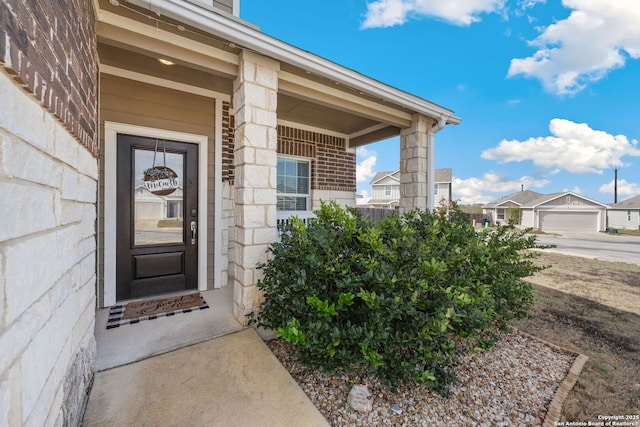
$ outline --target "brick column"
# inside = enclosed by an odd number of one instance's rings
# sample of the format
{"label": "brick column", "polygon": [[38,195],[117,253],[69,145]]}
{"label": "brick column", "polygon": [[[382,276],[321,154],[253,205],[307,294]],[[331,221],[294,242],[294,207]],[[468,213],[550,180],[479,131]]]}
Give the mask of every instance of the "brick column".
{"label": "brick column", "polygon": [[234,169],[235,175],[235,252],[233,273],[234,277],[234,315],[241,323],[246,324],[246,315],[253,311],[262,302],[262,296],[255,285],[259,278],[256,264],[266,260],[266,252],[270,243],[276,240],[276,190],[277,146],[277,117],[276,113],[279,63],[249,51],[243,51],[240,56],[239,72],[234,84],[233,104],[235,111]]}
{"label": "brick column", "polygon": [[428,182],[429,160],[429,140],[428,133],[432,120],[420,114],[414,114],[411,127],[402,130],[400,140],[400,200],[399,204],[401,212],[406,212],[416,208],[423,210],[428,209],[428,199],[429,191],[433,191],[433,183]]}

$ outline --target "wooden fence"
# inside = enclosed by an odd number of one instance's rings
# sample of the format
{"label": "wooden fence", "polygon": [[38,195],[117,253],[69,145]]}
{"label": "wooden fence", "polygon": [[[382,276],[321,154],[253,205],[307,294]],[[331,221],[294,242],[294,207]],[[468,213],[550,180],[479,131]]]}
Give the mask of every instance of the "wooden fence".
{"label": "wooden fence", "polygon": [[376,222],[381,220],[383,216],[391,214],[396,214],[398,213],[396,209],[379,208],[361,207],[356,207],[356,211],[361,214],[363,218],[367,217],[372,221]]}

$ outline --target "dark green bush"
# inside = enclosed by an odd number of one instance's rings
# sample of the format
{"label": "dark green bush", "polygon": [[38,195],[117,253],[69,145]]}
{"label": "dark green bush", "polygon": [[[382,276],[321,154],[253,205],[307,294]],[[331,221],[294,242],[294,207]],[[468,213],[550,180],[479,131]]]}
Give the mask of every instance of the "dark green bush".
{"label": "dark green bush", "polygon": [[496,326],[505,327],[510,319],[523,317],[532,304],[532,286],[521,280],[539,270],[531,261],[535,254],[524,249],[535,247],[535,237],[526,237],[524,232],[505,227],[478,232],[457,208],[448,214],[414,211],[404,215],[390,215],[375,224],[351,211],[329,202],[316,212],[317,218],[307,226],[295,217],[284,229],[280,242],[272,245],[270,260],[259,266],[264,274],[257,286],[264,292],[264,302],[252,322],[264,327],[278,330],[281,337],[298,347],[300,360],[312,367],[330,371],[340,369],[354,370],[359,374],[378,375],[390,387],[413,382],[429,384],[434,390],[445,393],[449,384],[455,379],[454,368],[460,355],[481,343],[487,345],[487,337]]}

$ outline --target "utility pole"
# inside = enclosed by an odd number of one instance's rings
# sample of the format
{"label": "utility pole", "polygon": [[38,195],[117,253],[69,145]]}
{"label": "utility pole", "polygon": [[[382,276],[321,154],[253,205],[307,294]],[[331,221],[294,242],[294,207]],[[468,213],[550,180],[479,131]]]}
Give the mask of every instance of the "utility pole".
{"label": "utility pole", "polygon": [[614,203],[617,203],[617,190],[618,172],[618,168],[614,169]]}

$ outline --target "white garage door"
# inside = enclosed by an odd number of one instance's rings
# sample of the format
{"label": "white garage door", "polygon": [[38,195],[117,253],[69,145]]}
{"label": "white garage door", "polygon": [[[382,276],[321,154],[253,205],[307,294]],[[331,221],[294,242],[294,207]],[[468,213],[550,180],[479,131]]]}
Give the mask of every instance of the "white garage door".
{"label": "white garage door", "polygon": [[539,217],[539,228],[543,231],[562,231],[585,232],[598,232],[598,212],[540,212]]}

